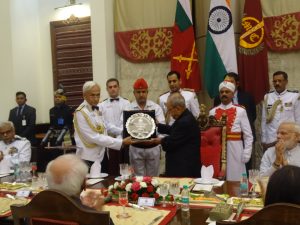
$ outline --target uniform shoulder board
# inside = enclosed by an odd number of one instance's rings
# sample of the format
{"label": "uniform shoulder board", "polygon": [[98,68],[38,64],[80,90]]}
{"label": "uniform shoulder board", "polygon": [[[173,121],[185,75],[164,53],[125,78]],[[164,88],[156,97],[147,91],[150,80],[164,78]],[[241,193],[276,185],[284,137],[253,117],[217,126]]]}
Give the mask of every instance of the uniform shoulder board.
{"label": "uniform shoulder board", "polygon": [[275,91],[273,90],[272,90],[267,93],[273,93]]}
{"label": "uniform shoulder board", "polygon": [[244,105],[236,104],[232,104],[235,106],[240,107],[244,109],[245,109],[245,106]]}
{"label": "uniform shoulder board", "polygon": [[165,92],[160,95],[159,96],[159,97],[168,93],[170,92],[168,91]]}
{"label": "uniform shoulder board", "polygon": [[122,97],[124,99],[130,101],[128,98]]}
{"label": "uniform shoulder board", "polygon": [[181,89],[185,91],[195,92],[195,90],[194,89],[186,88]]}
{"label": "uniform shoulder board", "polygon": [[79,106],[78,106],[76,110],[74,111],[81,111],[82,107],[83,109],[85,105],[83,104]]}
{"label": "uniform shoulder board", "polygon": [[100,102],[101,103],[107,100],[108,98],[105,99]]}
{"label": "uniform shoulder board", "polygon": [[298,93],[300,92],[297,90],[287,90],[287,92]]}

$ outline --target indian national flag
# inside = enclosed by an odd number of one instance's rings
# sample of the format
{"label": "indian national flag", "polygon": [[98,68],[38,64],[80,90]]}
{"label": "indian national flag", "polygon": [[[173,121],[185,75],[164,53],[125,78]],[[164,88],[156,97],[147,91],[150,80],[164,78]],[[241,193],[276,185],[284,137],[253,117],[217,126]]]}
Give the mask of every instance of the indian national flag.
{"label": "indian national flag", "polygon": [[204,77],[205,85],[209,95],[213,98],[218,95],[218,89],[219,83],[223,81],[224,75],[229,72],[233,72],[237,73],[236,46],[235,46],[233,25],[232,24],[232,15],[230,9],[230,0],[211,0],[210,10],[209,14],[208,23],[208,27],[206,43],[205,61],[204,70]]}
{"label": "indian national flag", "polygon": [[177,71],[181,74],[181,86],[184,88],[191,88],[198,92],[201,88],[200,77],[200,73],[198,60],[196,47],[195,42],[193,25],[190,4],[190,0],[178,0],[177,3],[176,9],[175,24],[173,30],[173,38],[171,58],[171,69]]}

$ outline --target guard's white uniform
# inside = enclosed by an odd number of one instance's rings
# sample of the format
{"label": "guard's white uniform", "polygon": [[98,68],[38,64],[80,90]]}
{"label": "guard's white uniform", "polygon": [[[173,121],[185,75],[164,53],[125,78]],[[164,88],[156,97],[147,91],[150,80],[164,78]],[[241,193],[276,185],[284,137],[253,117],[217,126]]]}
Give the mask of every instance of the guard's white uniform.
{"label": "guard's white uniform", "polygon": [[[295,122],[300,126],[300,108],[299,93],[286,90],[281,93],[274,91],[267,93],[264,97],[264,104],[262,110],[262,120],[261,124],[262,132],[262,136],[261,141],[266,144],[271,143],[277,140],[277,130],[279,126],[282,122],[289,121]],[[271,111],[272,107],[277,100],[280,100],[280,102],[278,101],[273,120],[267,124],[267,112]]]}
{"label": "guard's white uniform", "polygon": [[[199,115],[200,111],[199,107],[199,103],[196,94],[192,91],[191,91],[180,89],[179,91],[182,96],[184,97],[185,101],[186,107],[194,116],[197,119]],[[166,117],[166,121],[168,125],[170,125],[174,123],[174,118],[167,116],[167,110],[166,103],[169,96],[171,92],[169,90],[169,92],[162,94],[159,98],[159,104],[160,106],[163,110]]]}
{"label": "guard's white uniform", "polygon": [[109,125],[108,131],[107,131],[110,136],[116,137],[121,135],[122,133],[123,128],[122,119],[122,113],[126,106],[127,106],[131,103],[126,99],[119,96],[115,99],[119,99],[117,100],[111,100],[111,98],[108,98],[98,104],[99,108],[99,110],[102,114],[104,121],[107,122],[108,127]]}
{"label": "guard's white uniform", "polygon": [[[4,155],[4,160],[7,160],[10,167],[14,166],[13,165],[12,158],[10,154],[9,153],[10,149],[14,148],[18,155],[17,158],[19,162],[25,162],[29,162],[31,158],[31,145],[29,141],[25,138],[15,135],[15,138],[13,142],[9,144],[5,144],[4,141],[0,141],[0,151],[2,151]],[[18,162],[14,162],[17,163],[19,163]],[[2,160],[0,163],[1,164]]]}
{"label": "guard's white uniform", "polygon": [[[247,115],[246,110],[240,106],[231,104],[225,105],[221,103],[220,105],[210,110],[209,115],[214,115],[218,120],[224,111],[227,113],[227,171],[226,176],[228,181],[240,181],[242,173],[246,172],[245,164],[250,160],[252,149],[253,137],[251,129]],[[228,138],[231,136],[233,138]],[[243,139],[242,141],[241,136]],[[236,136],[236,138],[233,137]]]}
{"label": "guard's white uniform", "polygon": [[[150,148],[140,148],[132,146],[130,146],[129,152],[130,162],[132,166],[133,164],[135,174],[139,176],[158,176],[159,174],[160,152],[160,145]],[[165,120],[163,112],[160,106],[152,101],[148,100],[147,101],[144,110],[155,110],[155,117],[159,124],[160,123],[165,123]],[[142,110],[138,105],[136,101],[133,101],[126,110]]]}
{"label": "guard's white uniform", "polygon": [[74,120],[75,132],[74,136],[76,144],[77,149],[76,154],[80,156],[82,159],[90,161],[97,161],[101,162],[103,158],[105,151],[105,147],[106,147],[118,150],[122,147],[122,139],[113,138],[107,135],[106,127],[104,123],[103,119],[99,111],[95,110],[93,111],[90,105],[85,101],[76,109],[74,116]]}

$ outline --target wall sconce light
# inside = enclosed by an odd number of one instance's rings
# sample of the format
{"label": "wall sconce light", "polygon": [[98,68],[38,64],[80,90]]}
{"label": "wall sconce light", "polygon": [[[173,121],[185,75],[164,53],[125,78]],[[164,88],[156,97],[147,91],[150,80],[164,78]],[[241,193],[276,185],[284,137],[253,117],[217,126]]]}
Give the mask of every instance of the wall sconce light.
{"label": "wall sconce light", "polygon": [[68,0],[68,4],[63,6],[57,7],[55,9],[55,20],[70,20],[65,22],[71,23],[75,23],[78,18],[89,16],[90,16],[90,7],[88,4],[78,3],[77,4],[76,0]]}
{"label": "wall sconce light", "polygon": [[68,7],[76,5],[82,5],[82,3],[76,3],[76,0],[68,0],[68,4],[63,6],[57,7],[56,6],[55,10]]}

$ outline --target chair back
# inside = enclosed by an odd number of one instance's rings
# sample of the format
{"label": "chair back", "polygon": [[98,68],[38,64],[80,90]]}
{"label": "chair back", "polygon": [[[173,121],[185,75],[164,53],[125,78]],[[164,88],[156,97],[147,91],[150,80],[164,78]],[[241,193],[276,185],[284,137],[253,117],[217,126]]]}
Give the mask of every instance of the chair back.
{"label": "chair back", "polygon": [[265,207],[261,210],[259,211],[249,218],[245,220],[238,222],[235,223],[231,222],[227,222],[221,221],[216,223],[216,225],[234,224],[237,225],[293,225],[300,224],[300,206],[298,205],[286,203],[275,203],[277,204],[272,204]]}
{"label": "chair back", "polygon": [[214,169],[214,178],[225,179],[226,173],[226,115],[223,115],[220,120],[216,120],[215,116],[207,116],[205,112],[206,106],[201,103],[200,110],[200,114],[198,118],[198,124],[199,122],[201,140],[200,153],[201,164],[205,166],[213,165]]}
{"label": "chair back", "polygon": [[32,225],[49,225],[59,224],[66,225],[108,225],[110,220],[109,212],[99,212],[93,209],[89,209],[88,207],[82,206],[79,202],[63,193],[55,190],[45,190],[36,195],[27,205],[23,206],[16,205],[12,205],[11,208],[14,224],[15,225],[19,225],[23,224],[24,218],[30,221]]}

